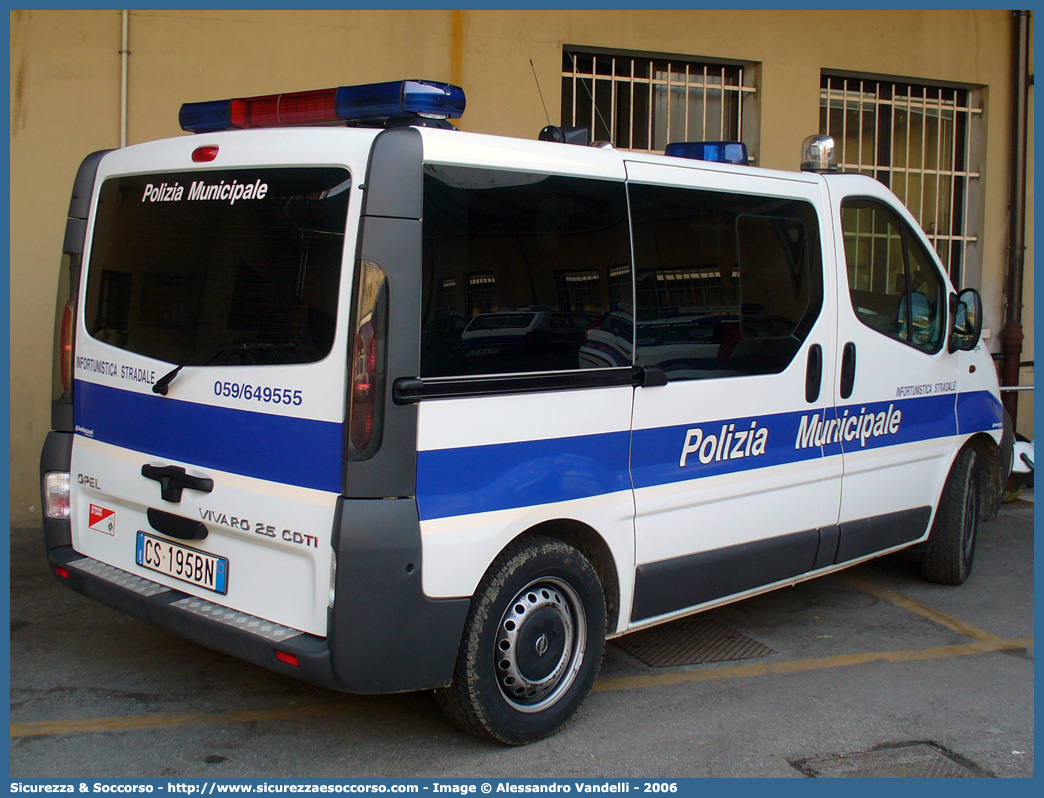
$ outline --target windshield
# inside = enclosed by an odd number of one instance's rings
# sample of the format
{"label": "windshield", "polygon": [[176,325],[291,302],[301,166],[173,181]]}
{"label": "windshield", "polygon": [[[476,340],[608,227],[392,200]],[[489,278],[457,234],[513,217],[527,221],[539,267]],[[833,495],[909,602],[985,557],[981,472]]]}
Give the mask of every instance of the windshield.
{"label": "windshield", "polygon": [[140,354],[178,364],[198,360],[200,351],[219,353],[198,365],[239,365],[312,362],[328,355],[334,336],[350,181],[347,170],[335,168],[254,169],[125,176],[106,180],[100,191],[86,291],[85,323],[89,334],[100,341]]}

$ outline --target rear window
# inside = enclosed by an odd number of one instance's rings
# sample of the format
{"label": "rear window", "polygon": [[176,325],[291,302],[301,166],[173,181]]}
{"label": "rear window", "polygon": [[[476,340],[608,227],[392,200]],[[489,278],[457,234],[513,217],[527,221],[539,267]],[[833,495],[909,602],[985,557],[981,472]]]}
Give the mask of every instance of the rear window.
{"label": "rear window", "polygon": [[347,170],[334,168],[284,169],[208,171],[119,177],[107,180],[101,187],[86,289],[85,323],[90,336],[119,348],[177,364],[214,365],[301,363],[319,360],[329,354],[334,335],[350,180]]}

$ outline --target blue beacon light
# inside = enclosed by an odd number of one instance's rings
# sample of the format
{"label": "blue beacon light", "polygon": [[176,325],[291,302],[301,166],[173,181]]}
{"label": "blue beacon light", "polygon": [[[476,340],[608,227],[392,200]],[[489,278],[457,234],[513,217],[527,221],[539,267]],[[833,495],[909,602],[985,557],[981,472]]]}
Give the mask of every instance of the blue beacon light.
{"label": "blue beacon light", "polygon": [[746,147],[743,142],[723,141],[712,141],[708,142],[678,142],[667,144],[664,154],[670,156],[738,165],[749,165]]}

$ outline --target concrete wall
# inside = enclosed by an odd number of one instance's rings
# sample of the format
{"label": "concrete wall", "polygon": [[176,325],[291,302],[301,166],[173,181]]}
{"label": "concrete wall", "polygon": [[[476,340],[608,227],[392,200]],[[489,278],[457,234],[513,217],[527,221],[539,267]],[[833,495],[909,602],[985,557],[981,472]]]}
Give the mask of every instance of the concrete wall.
{"label": "concrete wall", "polygon": [[[176,117],[182,102],[414,77],[451,81],[465,87],[469,103],[463,129],[533,138],[546,121],[530,65],[532,59],[553,123],[559,120],[562,44],[756,62],[761,128],[760,165],[795,170],[803,137],[818,131],[820,70],[829,69],[985,86],[987,113],[983,291],[993,350],[1001,327],[1007,220],[1011,20],[1007,11],[814,12],[581,11],[318,11],[132,11],[129,16],[128,143],[181,134]],[[119,146],[121,13],[117,11],[12,11],[11,22],[11,523],[38,523],[37,459],[48,426],[54,296],[68,193],[80,159],[92,150]],[[1032,356],[1032,247],[1027,256],[1027,359]],[[1032,430],[1032,416],[1024,411],[1019,428]]]}

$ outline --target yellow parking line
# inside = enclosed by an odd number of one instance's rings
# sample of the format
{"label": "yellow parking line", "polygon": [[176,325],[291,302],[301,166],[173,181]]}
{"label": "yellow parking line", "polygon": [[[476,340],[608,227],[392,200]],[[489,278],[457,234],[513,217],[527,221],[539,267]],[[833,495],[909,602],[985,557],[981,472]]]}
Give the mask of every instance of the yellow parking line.
{"label": "yellow parking line", "polygon": [[906,662],[974,655],[1009,650],[1025,649],[1033,646],[1033,637],[1004,640],[979,641],[972,643],[923,649],[856,653],[813,659],[751,664],[690,671],[603,678],[594,685],[594,691],[608,691],[753,677],[774,674],[786,674],[854,666],[875,662]]}
{"label": "yellow parking line", "polygon": [[[1032,636],[1027,638],[982,640],[966,644],[925,649],[847,654],[824,658],[753,664],[690,671],[603,678],[595,682],[594,691],[609,691],[804,672],[861,665],[873,662],[906,662],[964,656],[1029,648],[1035,644]],[[374,713],[388,710],[388,702],[372,699],[349,698],[304,705],[289,705],[266,709],[219,712],[163,713],[140,715],[15,723],[10,724],[11,738],[18,738],[61,734],[124,731],[222,723],[228,724],[264,721],[289,720]]]}
{"label": "yellow parking line", "polygon": [[11,724],[11,738],[73,733],[90,733],[150,729],[220,723],[238,723],[304,719],[352,714],[370,714],[378,710],[378,701],[364,699],[338,699],[312,704],[289,705],[265,709],[218,712],[158,713],[153,714],[16,723]]}
{"label": "yellow parking line", "polygon": [[852,587],[875,596],[880,599],[921,616],[939,625],[983,642],[997,642],[1003,639],[999,637],[939,611],[929,606],[862,579],[846,576],[843,580]]}

